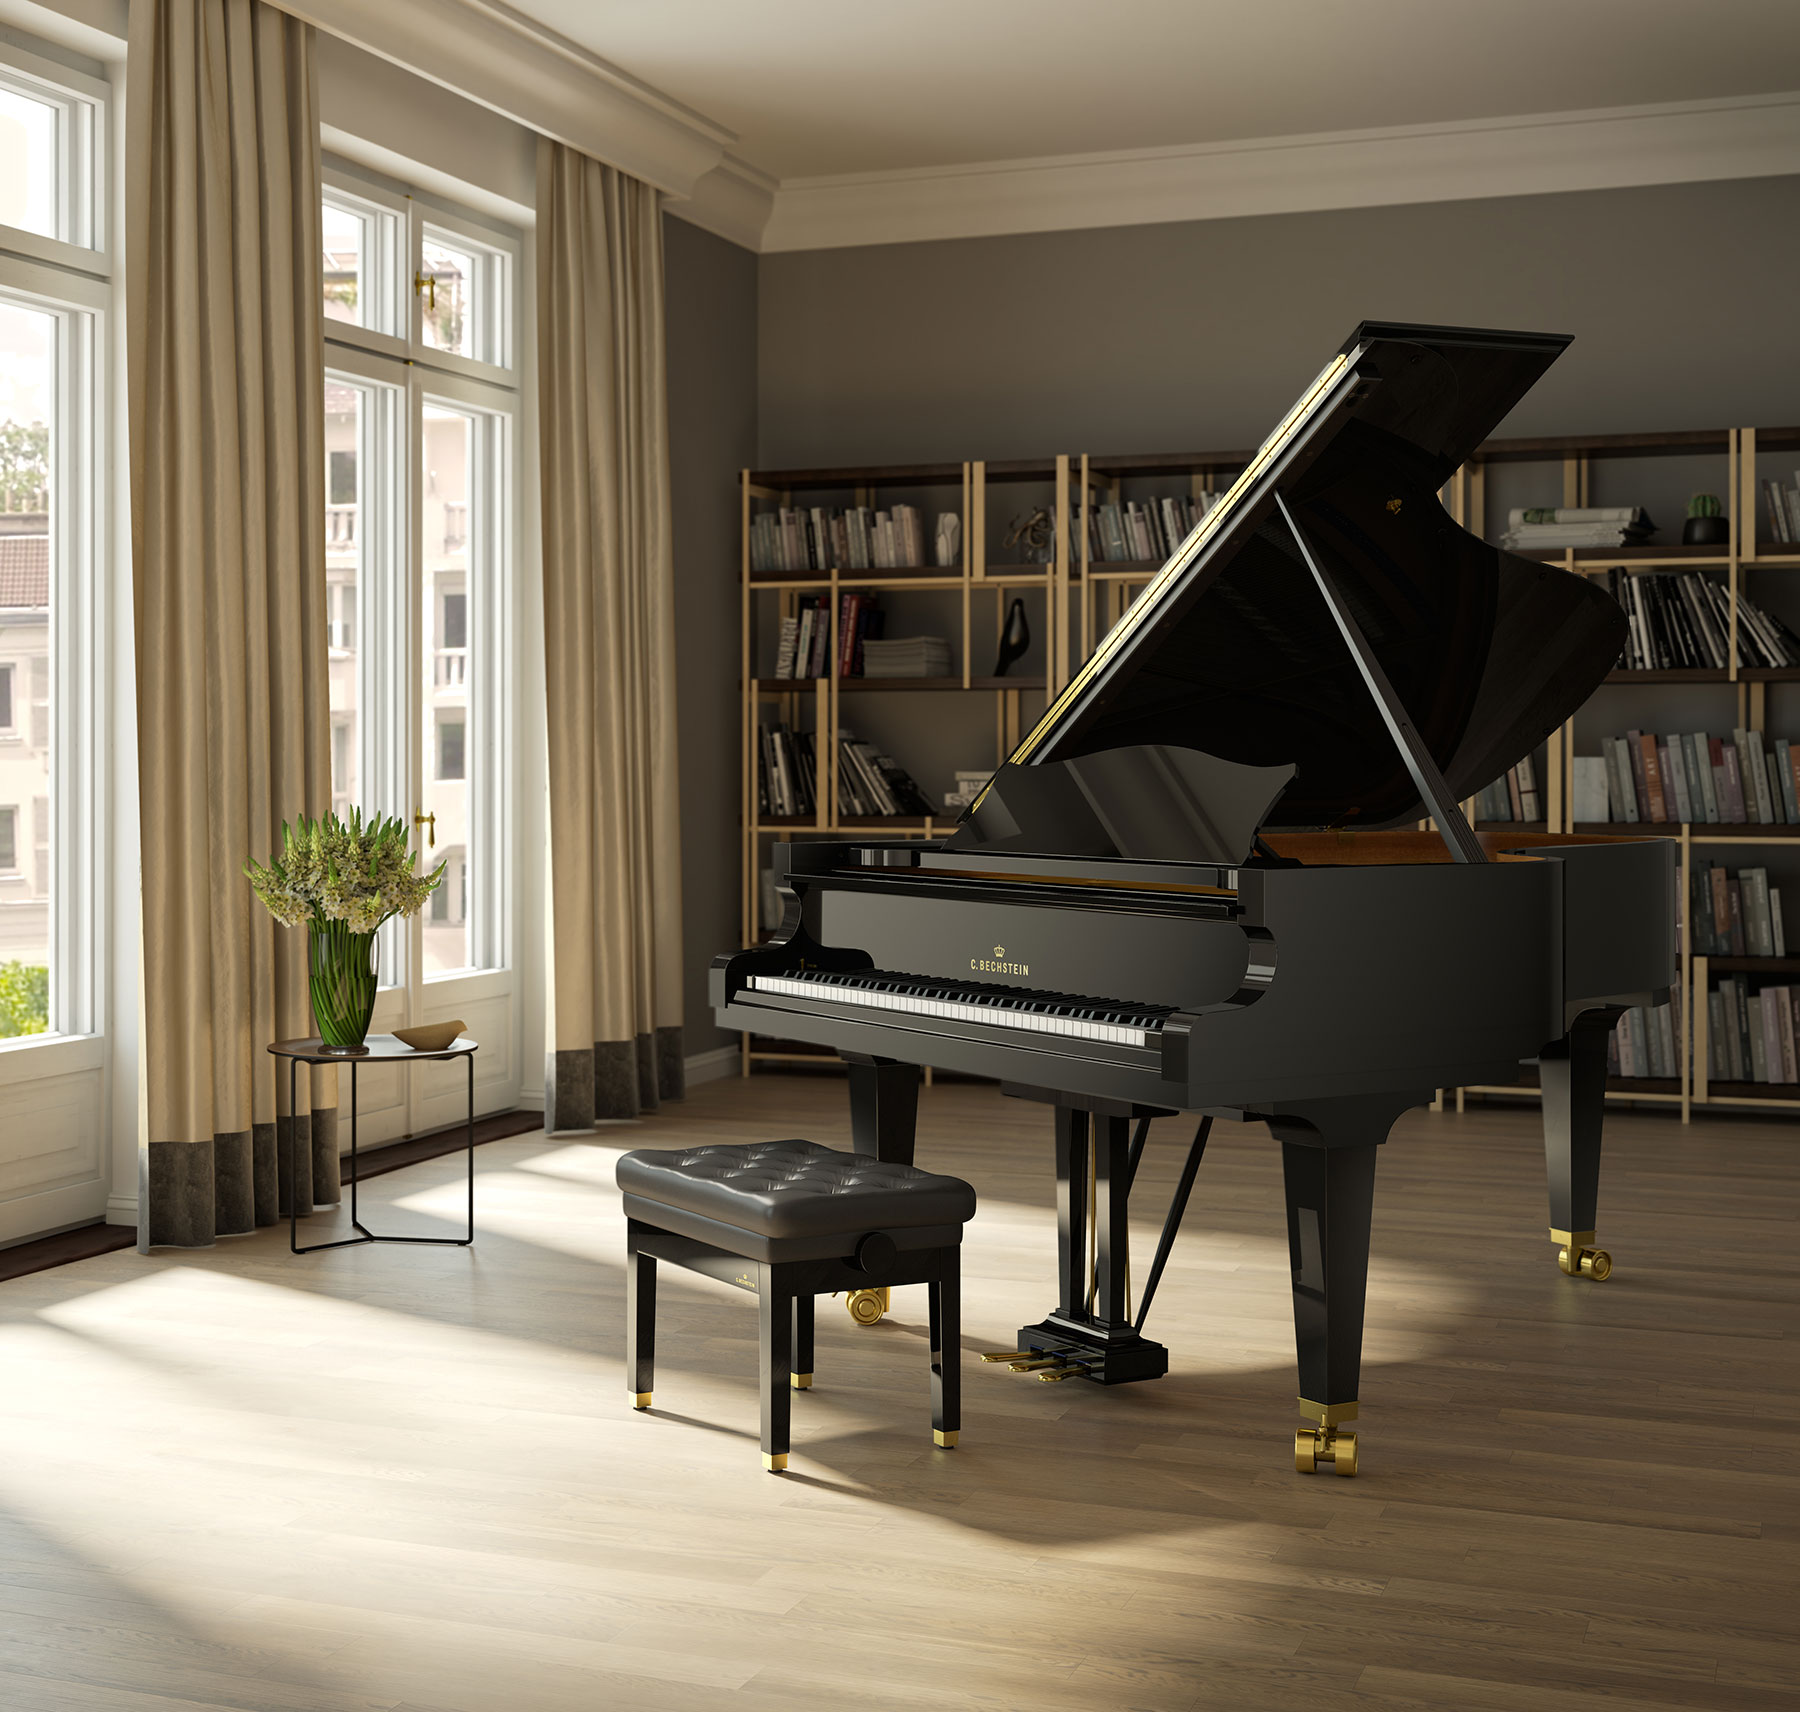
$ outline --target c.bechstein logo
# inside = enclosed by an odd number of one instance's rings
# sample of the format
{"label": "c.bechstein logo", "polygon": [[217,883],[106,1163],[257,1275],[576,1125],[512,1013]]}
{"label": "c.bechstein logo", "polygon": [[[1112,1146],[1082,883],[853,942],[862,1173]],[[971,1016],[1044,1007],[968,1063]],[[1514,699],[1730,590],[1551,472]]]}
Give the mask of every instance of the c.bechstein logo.
{"label": "c.bechstein logo", "polygon": [[1004,945],[995,945],[991,958],[970,958],[971,971],[1015,975],[1029,975],[1029,964],[1007,960]]}

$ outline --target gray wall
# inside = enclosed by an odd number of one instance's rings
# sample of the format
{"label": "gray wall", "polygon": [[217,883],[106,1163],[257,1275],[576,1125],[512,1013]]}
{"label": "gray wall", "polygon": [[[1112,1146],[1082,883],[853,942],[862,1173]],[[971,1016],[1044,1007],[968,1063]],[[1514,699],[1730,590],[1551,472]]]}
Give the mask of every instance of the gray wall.
{"label": "gray wall", "polygon": [[714,1029],[706,1002],[705,971],[713,955],[738,944],[738,820],[740,792],[738,610],[739,520],[736,471],[755,463],[757,257],[672,215],[664,217],[667,361],[675,581],[680,612],[678,658],[685,959],[688,968],[685,1051],[694,1054],[735,1039]]}
{"label": "gray wall", "polygon": [[763,467],[1098,452],[1218,449],[1256,444],[1360,318],[1488,325],[1574,333],[1577,342],[1501,430],[1512,435],[1788,423],[1800,415],[1800,176],[1765,179],[770,255],[760,262],[759,449]]}

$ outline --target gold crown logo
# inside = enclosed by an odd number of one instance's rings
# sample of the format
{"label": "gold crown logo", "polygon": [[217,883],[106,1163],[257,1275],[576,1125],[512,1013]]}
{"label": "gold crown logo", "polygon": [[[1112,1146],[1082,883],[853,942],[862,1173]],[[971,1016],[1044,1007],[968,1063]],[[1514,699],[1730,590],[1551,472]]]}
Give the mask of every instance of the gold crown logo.
{"label": "gold crown logo", "polygon": [[993,954],[996,959],[1003,958],[1005,954],[1004,947],[1000,945],[996,945],[993,950]]}

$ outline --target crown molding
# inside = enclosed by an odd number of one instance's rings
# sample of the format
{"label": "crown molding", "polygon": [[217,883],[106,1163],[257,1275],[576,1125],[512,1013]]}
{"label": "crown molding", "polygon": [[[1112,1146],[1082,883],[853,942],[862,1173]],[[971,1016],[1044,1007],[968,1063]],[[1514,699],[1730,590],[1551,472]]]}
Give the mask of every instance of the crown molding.
{"label": "crown molding", "polygon": [[688,199],[671,199],[665,204],[668,212],[745,248],[758,251],[775,204],[778,182],[771,176],[728,153],[717,167],[700,178]]}
{"label": "crown molding", "polygon": [[278,0],[281,9],[361,48],[681,198],[691,196],[699,180],[719,166],[736,135],[569,40],[495,0],[341,0]]}
{"label": "crown molding", "polygon": [[831,248],[1791,174],[1800,172],[1800,92],[1480,120],[782,181],[758,248],[766,252]]}

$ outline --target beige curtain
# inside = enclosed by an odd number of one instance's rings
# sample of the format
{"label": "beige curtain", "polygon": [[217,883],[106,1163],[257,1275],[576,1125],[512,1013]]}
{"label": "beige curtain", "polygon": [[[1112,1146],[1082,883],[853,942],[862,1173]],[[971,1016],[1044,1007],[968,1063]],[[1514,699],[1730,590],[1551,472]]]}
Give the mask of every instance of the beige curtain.
{"label": "beige curtain", "polygon": [[664,365],[661,210],[654,188],[547,140],[539,145],[537,223],[543,544],[551,849],[552,1034],[547,1069],[547,1128],[564,1131],[641,1113],[682,1090],[682,967],[676,761],[673,586]]}
{"label": "beige curtain", "polygon": [[319,131],[311,28],[255,0],[133,0],[130,10],[127,268],[133,557],[142,846],[143,1016],[147,1122],[141,1176],[141,1245],[195,1246],[277,1220],[295,1195],[301,1211],[337,1198],[336,1110],[318,1109],[303,1076],[299,1114],[285,1115],[286,1083],[264,1048],[273,1039],[310,1035],[303,934],[277,926],[253,897],[240,868],[277,847],[283,819],[330,808],[328,677],[323,542],[324,488]]}

